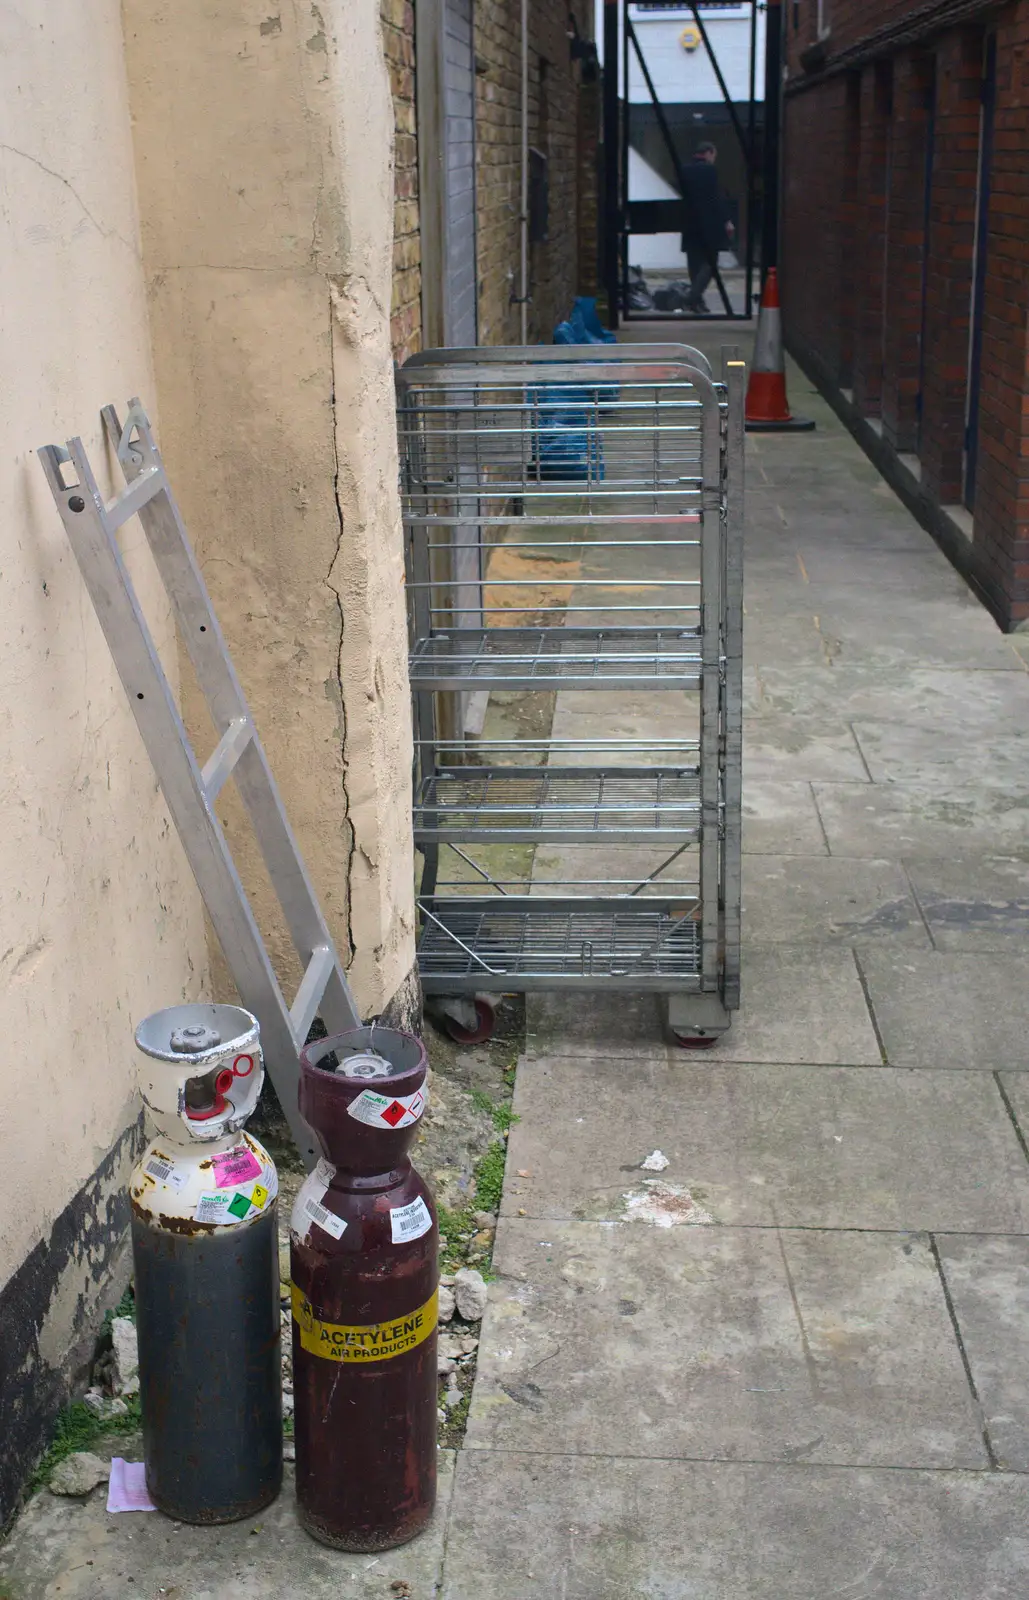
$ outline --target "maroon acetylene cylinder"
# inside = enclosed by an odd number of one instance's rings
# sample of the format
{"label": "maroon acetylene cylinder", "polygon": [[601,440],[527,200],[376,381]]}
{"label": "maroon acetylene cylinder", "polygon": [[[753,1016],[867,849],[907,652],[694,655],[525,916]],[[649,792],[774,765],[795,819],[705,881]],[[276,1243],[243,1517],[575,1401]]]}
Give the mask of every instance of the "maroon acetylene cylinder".
{"label": "maroon acetylene cylinder", "polygon": [[374,1025],[311,1043],[300,1056],[299,1108],[317,1137],[323,1156],[300,1190],[291,1217],[291,1254],[296,1481],[299,1520],[311,1536],[338,1549],[372,1552],[403,1544],[420,1532],[431,1518],[436,1494],[438,1235],[431,1193],[407,1156],[426,1105],[426,1055],[418,1038]]}

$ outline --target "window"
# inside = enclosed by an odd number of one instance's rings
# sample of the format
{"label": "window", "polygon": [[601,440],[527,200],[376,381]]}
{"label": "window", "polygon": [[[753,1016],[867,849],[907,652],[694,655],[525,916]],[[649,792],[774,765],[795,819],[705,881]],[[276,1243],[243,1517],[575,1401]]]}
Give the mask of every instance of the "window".
{"label": "window", "polygon": [[831,10],[831,0],[817,0],[817,38],[822,39],[829,35],[831,28],[830,14]]}
{"label": "window", "polygon": [[[692,7],[683,4],[683,0],[634,0],[632,10],[635,15],[650,15],[658,13],[668,13],[681,14],[688,18],[692,16]],[[702,0],[699,9],[702,15],[715,15],[728,14],[734,16],[748,16],[750,11],[750,0]]]}

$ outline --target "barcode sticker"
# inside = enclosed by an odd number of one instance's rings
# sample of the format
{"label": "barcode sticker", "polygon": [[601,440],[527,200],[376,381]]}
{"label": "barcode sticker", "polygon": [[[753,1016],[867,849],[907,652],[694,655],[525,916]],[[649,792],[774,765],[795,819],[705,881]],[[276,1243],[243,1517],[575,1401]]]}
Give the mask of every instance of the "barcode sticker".
{"label": "barcode sticker", "polygon": [[334,1238],[339,1239],[347,1227],[345,1221],[326,1209],[310,1195],[305,1198],[302,1209],[306,1216]]}
{"label": "barcode sticker", "polygon": [[181,1191],[187,1182],[187,1175],[176,1171],[169,1161],[153,1156],[145,1164],[144,1171],[155,1179],[167,1184],[177,1192]]}
{"label": "barcode sticker", "polygon": [[423,1199],[420,1197],[406,1206],[390,1209],[392,1243],[408,1242],[421,1237],[433,1227],[431,1215]]}

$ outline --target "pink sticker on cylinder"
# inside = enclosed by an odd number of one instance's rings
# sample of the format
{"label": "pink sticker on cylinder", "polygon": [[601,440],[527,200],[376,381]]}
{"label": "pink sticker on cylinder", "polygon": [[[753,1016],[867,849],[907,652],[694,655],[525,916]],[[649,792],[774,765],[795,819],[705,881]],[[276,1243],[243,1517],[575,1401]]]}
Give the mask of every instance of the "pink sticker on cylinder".
{"label": "pink sticker on cylinder", "polygon": [[232,1151],[212,1157],[212,1163],[216,1187],[221,1188],[233,1186],[261,1176],[262,1168],[249,1148],[244,1145]]}

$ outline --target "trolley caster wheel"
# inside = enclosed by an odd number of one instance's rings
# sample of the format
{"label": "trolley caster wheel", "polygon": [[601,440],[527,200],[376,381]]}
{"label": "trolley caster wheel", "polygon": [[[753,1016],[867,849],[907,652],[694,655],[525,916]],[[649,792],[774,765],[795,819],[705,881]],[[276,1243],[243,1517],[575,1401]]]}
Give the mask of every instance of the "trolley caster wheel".
{"label": "trolley caster wheel", "polygon": [[496,1008],[492,1001],[476,996],[474,1003],[477,1023],[471,1028],[464,1026],[452,1017],[444,1015],[443,1022],[449,1037],[456,1043],[468,1046],[486,1042],[493,1036],[496,1018]]}
{"label": "trolley caster wheel", "polygon": [[717,1044],[722,1036],[720,1033],[711,1033],[697,1032],[686,1034],[671,1030],[673,1040],[680,1048],[695,1050],[710,1048]]}

